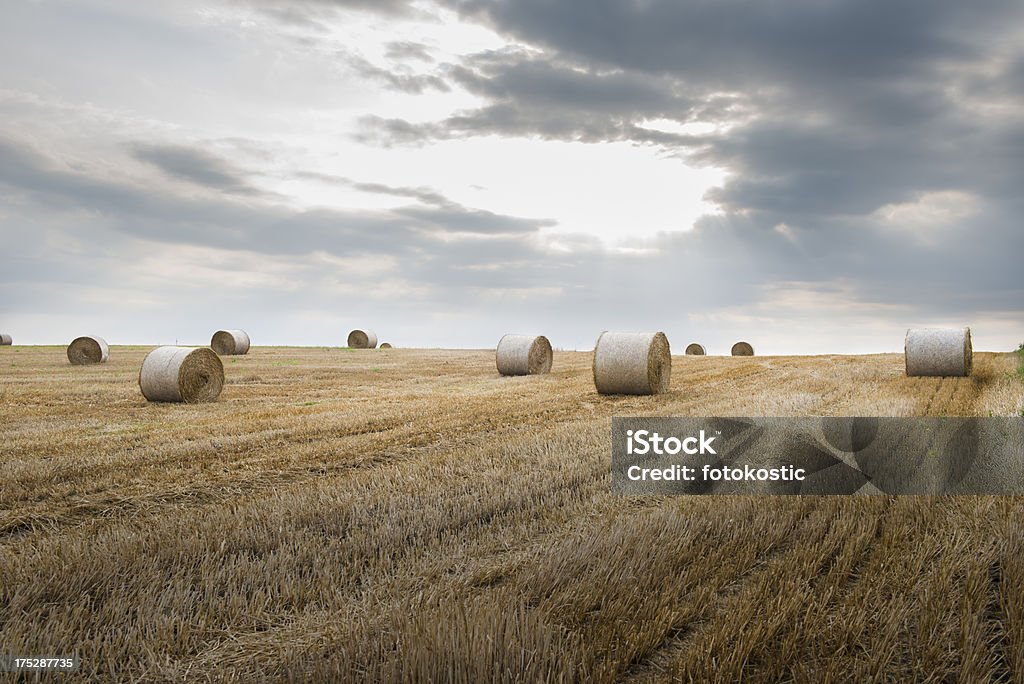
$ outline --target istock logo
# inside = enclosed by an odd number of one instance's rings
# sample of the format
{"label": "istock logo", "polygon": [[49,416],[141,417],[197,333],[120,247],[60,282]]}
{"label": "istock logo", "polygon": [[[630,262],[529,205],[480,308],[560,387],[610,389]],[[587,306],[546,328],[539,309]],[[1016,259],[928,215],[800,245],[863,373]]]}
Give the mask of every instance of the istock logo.
{"label": "istock logo", "polygon": [[676,455],[682,452],[689,455],[702,454],[717,454],[712,444],[716,437],[706,435],[705,431],[701,429],[698,436],[692,436],[681,439],[673,436],[664,438],[657,432],[651,432],[647,430],[628,430],[626,434],[627,438],[627,455],[645,455],[651,453],[658,455]]}

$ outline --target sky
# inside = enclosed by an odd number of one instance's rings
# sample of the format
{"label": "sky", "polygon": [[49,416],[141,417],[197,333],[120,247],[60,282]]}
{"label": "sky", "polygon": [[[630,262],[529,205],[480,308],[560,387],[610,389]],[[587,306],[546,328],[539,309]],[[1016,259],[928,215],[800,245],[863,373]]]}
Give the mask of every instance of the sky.
{"label": "sky", "polygon": [[81,334],[98,334],[113,344],[205,344],[218,328],[245,328],[256,345],[344,345],[349,329],[367,327],[397,347],[488,348],[508,332],[547,335],[556,349],[590,349],[601,330],[665,331],[676,354],[695,340],[717,355],[742,338],[762,354],[900,352],[907,327],[970,325],[976,349],[1012,349],[1024,340],[1024,225],[1024,3],[1014,1],[734,0],[241,0],[142,3],[125,0],[28,0],[4,3],[0,34],[0,329],[22,344],[64,344]]}

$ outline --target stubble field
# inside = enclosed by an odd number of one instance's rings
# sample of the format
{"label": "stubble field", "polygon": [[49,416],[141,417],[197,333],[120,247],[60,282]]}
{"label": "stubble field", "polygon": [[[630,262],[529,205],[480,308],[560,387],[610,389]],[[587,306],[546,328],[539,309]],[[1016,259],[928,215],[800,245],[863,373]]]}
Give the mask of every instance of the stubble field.
{"label": "stubble field", "polygon": [[30,655],[80,655],[78,677],[122,681],[211,680],[664,681],[1024,680],[1024,497],[614,497],[609,490],[611,416],[1019,415],[1024,396],[1015,354],[977,354],[972,378],[906,378],[901,355],[790,357],[675,357],[671,393],[655,397],[600,397],[593,391],[589,352],[556,352],[552,374],[501,379],[489,351],[254,348],[247,357],[224,357],[227,384],[217,404],[147,404],[135,382],[148,347],[115,347],[103,366],[71,367],[61,347],[6,347],[0,358],[0,652]]}

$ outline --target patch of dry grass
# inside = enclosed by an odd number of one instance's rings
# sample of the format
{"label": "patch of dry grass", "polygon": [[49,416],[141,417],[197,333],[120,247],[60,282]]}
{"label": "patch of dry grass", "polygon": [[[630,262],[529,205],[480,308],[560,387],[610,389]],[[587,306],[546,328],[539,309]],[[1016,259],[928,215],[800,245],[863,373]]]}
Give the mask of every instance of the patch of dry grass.
{"label": "patch of dry grass", "polygon": [[105,366],[70,367],[61,348],[0,348],[0,432],[6,445],[0,475],[0,650],[10,653],[81,655],[83,676],[96,679],[578,681],[910,679],[1019,680],[1024,676],[1024,550],[1021,498],[625,498],[609,494],[609,418],[621,415],[1015,415],[1024,395],[1013,355],[976,354],[973,378],[905,378],[900,355],[852,357],[675,357],[671,392],[655,397],[600,397],[593,390],[587,353],[559,352],[551,375],[501,379],[493,368],[493,352],[261,348],[225,361],[227,383],[220,401],[206,406],[145,403],[134,381],[146,348],[114,348]]}

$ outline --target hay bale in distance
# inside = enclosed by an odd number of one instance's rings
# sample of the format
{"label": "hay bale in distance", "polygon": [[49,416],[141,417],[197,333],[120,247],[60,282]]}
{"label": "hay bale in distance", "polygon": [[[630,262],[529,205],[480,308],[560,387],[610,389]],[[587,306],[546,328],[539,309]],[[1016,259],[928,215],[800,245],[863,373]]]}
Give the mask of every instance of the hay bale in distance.
{"label": "hay bale in distance", "polygon": [[706,351],[704,347],[697,343],[691,343],[686,347],[685,351],[685,355],[706,355]]}
{"label": "hay bale in distance", "polygon": [[372,330],[364,329],[355,329],[350,332],[347,339],[347,346],[356,349],[372,349],[376,347],[378,342],[378,338]]}
{"label": "hay bale in distance", "polygon": [[391,344],[386,342],[385,342],[381,344],[380,343],[379,349],[383,350],[386,349],[391,349],[393,348]]}
{"label": "hay bale in distance", "polygon": [[504,376],[513,376],[549,373],[552,365],[553,355],[551,344],[545,336],[534,336],[511,334],[506,334],[500,339],[496,349],[496,364],[498,372]]}
{"label": "hay bale in distance", "polygon": [[662,332],[650,333],[606,332],[598,338],[594,352],[593,373],[596,390],[601,394],[623,394],[646,395],[663,393],[669,389],[671,376],[671,352],[667,337]]}
{"label": "hay bale in distance", "polygon": [[250,339],[248,335],[245,331],[238,329],[233,329],[229,330],[218,330],[212,337],[210,347],[219,355],[245,355],[249,351],[250,345]]}
{"label": "hay bale in distance", "polygon": [[907,376],[968,376],[972,373],[973,354],[970,327],[961,328],[926,328],[908,329],[905,339],[905,367]]}
{"label": "hay bale in distance", "polygon": [[0,334],[0,346],[9,346],[13,344],[12,336],[8,334]]}
{"label": "hay bale in distance", "polygon": [[140,370],[139,385],[146,400],[160,402],[180,402],[195,403],[216,401],[224,386],[224,368],[219,356],[210,348],[163,346],[151,351],[144,360]]}
{"label": "hay bale in distance", "polygon": [[108,361],[109,350],[107,342],[103,338],[96,336],[84,336],[74,339],[67,348],[67,357],[72,365],[84,365],[102,363]]}
{"label": "hay bale in distance", "polygon": [[734,344],[731,349],[731,355],[736,356],[754,356],[754,350],[752,345],[744,341],[741,341]]}

